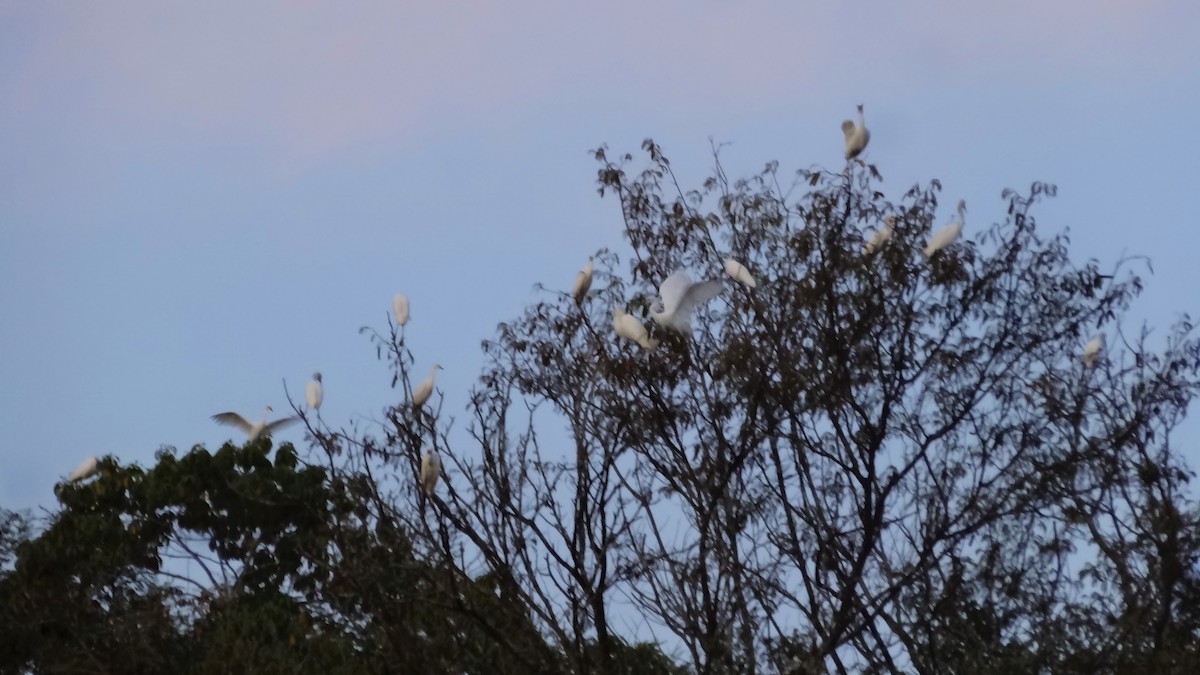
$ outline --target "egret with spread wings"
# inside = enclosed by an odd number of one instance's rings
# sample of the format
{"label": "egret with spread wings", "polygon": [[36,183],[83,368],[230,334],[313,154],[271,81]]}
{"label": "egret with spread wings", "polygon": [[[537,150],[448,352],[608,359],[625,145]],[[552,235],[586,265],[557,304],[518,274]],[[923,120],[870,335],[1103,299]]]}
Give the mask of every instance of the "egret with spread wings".
{"label": "egret with spread wings", "polygon": [[236,412],[226,412],[213,415],[212,419],[218,423],[239,428],[247,434],[247,442],[252,442],[262,435],[269,435],[275,430],[295,421],[297,417],[291,416],[285,417],[268,423],[267,418],[268,414],[274,410],[268,404],[264,409],[263,419],[259,422],[252,423]]}
{"label": "egret with spread wings", "polygon": [[660,298],[651,314],[655,321],[662,325],[673,328],[685,336],[691,335],[691,315],[696,308],[718,296],[723,289],[723,282],[718,279],[695,282],[681,269],[670,275],[661,285],[659,291]]}

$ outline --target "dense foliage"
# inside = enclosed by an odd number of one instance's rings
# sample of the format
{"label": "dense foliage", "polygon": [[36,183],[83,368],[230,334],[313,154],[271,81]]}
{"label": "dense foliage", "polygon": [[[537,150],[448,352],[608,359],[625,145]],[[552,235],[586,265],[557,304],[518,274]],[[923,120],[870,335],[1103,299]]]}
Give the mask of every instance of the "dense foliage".
{"label": "dense foliage", "polygon": [[[104,460],[97,478],[62,489],[60,510],[42,524],[8,512],[0,530],[0,665],[5,672],[782,673],[869,672],[972,673],[1200,673],[1200,516],[1171,435],[1200,386],[1200,351],[1187,318],[1155,340],[1122,322],[1142,283],[1120,263],[1109,273],[1070,261],[1066,236],[1040,233],[1031,209],[1054,188],[1037,182],[1026,195],[1006,191],[1007,217],[988,228],[969,220],[964,239],[926,259],[919,250],[937,223],[939,184],[914,187],[893,203],[878,191],[876,167],[852,161],[844,173],[799,172],[786,189],[774,163],[752,178],[730,183],[719,165],[698,190],[683,192],[659,147],[647,140],[648,166],[637,173],[598,150],[600,193],[619,199],[631,255],[624,274],[617,254],[600,250],[593,293],[581,304],[554,290],[484,343],[485,369],[471,395],[465,434],[437,406],[414,410],[407,402],[413,357],[399,328],[371,334],[402,392],[379,428],[334,430],[307,417],[311,446],[305,453],[264,440],[216,451],[162,452],[149,470]],[[698,311],[690,338],[657,326],[646,317],[658,284],[677,267],[713,278],[731,254],[759,279],[756,290],[735,284]],[[652,351],[613,337],[612,311],[619,306],[642,319],[661,346]],[[447,477],[431,498],[416,489],[421,452],[439,451]],[[892,215],[894,237],[875,253],[863,253],[864,236]],[[1111,346],[1090,369],[1080,362],[1082,345],[1099,330]]]}

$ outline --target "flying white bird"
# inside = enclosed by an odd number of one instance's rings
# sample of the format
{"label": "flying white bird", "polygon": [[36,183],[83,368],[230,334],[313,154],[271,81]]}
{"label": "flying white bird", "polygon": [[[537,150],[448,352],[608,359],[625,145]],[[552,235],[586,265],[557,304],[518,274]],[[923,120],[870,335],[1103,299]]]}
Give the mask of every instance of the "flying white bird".
{"label": "flying white bird", "polygon": [[291,416],[286,417],[267,423],[267,415],[274,410],[267,404],[264,411],[263,418],[260,422],[252,423],[236,412],[226,412],[213,415],[212,419],[218,423],[236,427],[244,431],[248,435],[247,442],[255,441],[260,435],[270,434],[275,430],[292,422],[296,421],[297,417]]}
{"label": "flying white bird", "polygon": [[572,289],[572,295],[576,304],[581,305],[591,287],[593,272],[593,257],[589,255],[587,264],[578,272],[574,281]]}
{"label": "flying white bird", "polygon": [[309,408],[314,409],[319,409],[323,400],[323,396],[322,377],[320,372],[315,372],[311,381],[307,382],[305,393],[306,402]]}
{"label": "flying white bird", "polygon": [[94,456],[90,456],[84,460],[68,474],[67,479],[70,483],[80,481],[98,472],[98,458]]}
{"label": "flying white bird", "polygon": [[724,269],[727,275],[737,281],[752,289],[756,288],[757,284],[755,279],[746,266],[732,258],[726,258],[724,262]]}
{"label": "flying white bird", "polygon": [[871,136],[865,125],[863,114],[863,105],[859,103],[857,107],[858,117],[857,125],[849,119],[843,121],[841,126],[845,139],[845,157],[848,161],[859,155],[866,147]]}
{"label": "flying white bird", "polygon": [[864,254],[869,255],[873,253],[889,241],[893,233],[894,215],[889,215],[884,218],[884,223],[883,227],[875,231],[864,245]]}
{"label": "flying white bird", "polygon": [[651,313],[655,321],[664,326],[670,326],[686,336],[691,334],[691,316],[694,309],[718,296],[723,289],[723,283],[718,279],[695,282],[682,270],[677,270],[663,281],[659,290],[660,299]]}
{"label": "flying white bird", "polygon": [[1085,367],[1091,367],[1106,347],[1106,339],[1104,333],[1098,333],[1090,340],[1086,344],[1083,351],[1082,360]]}
{"label": "flying white bird", "polygon": [[441,462],[440,458],[436,452],[428,449],[423,454],[420,469],[420,481],[422,490],[427,497],[432,496],[441,472]]}
{"label": "flying white bird", "polygon": [[659,340],[651,339],[644,325],[636,318],[630,315],[622,308],[616,308],[613,313],[614,319],[613,323],[616,334],[620,337],[637,343],[645,349],[653,350],[658,346]]}
{"label": "flying white bird", "polygon": [[965,200],[960,199],[957,205],[958,219],[944,226],[929,239],[923,251],[924,255],[928,258],[938,251],[955,242],[961,234],[964,225],[966,208]]}
{"label": "flying white bird", "polygon": [[433,391],[435,374],[437,370],[442,369],[440,365],[435,363],[431,368],[428,376],[416,385],[412,391],[412,401],[414,409],[420,408],[430,397]]}
{"label": "flying white bird", "polygon": [[392,309],[395,320],[398,326],[403,326],[408,322],[409,316],[409,302],[404,293],[396,293],[392,300]]}

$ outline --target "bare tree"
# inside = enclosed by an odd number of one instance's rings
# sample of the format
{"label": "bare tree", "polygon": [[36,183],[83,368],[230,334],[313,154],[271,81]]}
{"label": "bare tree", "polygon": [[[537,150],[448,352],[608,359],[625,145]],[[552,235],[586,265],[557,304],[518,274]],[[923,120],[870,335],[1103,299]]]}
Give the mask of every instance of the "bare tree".
{"label": "bare tree", "polygon": [[[658,146],[647,140],[648,167],[635,175],[598,149],[600,193],[618,197],[632,255],[625,275],[614,252],[597,254],[597,289],[580,307],[564,292],[552,291],[483,345],[489,361],[470,401],[469,445],[452,446],[449,420],[398,405],[389,410],[386,442],[356,441],[366,456],[399,460],[399,482],[378,500],[382,513],[411,529],[423,554],[440,558],[461,577],[496,574],[562,656],[551,667],[578,672],[624,672],[619,649],[639,636],[675,650],[694,672],[985,672],[1010,666],[1116,672],[1129,664],[1186,662],[1197,646],[1197,612],[1179,608],[1195,596],[1196,510],[1184,486],[1189,475],[1170,448],[1170,435],[1197,391],[1200,358],[1186,318],[1173,328],[1157,353],[1143,334],[1128,340],[1121,319],[1142,287],[1126,260],[1104,275],[1095,261],[1077,267],[1068,256],[1067,236],[1040,234],[1031,209],[1055,187],[1035,182],[1027,194],[1005,191],[1006,218],[991,226],[969,221],[965,238],[927,259],[920,250],[937,225],[939,183],[914,187],[893,204],[878,189],[876,167],[852,161],[842,173],[800,171],[785,190],[774,162],[751,179],[729,182],[714,149],[715,173],[697,190],[684,192]],[[732,283],[721,299],[698,310],[695,334],[685,337],[647,319],[658,284],[676,268],[718,276],[727,255],[745,263],[760,281],[756,290]],[[449,483],[428,501],[416,493],[415,471],[423,447],[436,447],[446,462]],[[614,338],[610,316],[619,306],[643,321],[661,346],[653,351]],[[397,381],[407,381],[411,357],[396,331],[378,339],[393,357]],[[1101,330],[1113,346],[1090,368],[1080,360],[1083,343]],[[864,253],[864,237],[891,216],[895,234],[877,251]]]}

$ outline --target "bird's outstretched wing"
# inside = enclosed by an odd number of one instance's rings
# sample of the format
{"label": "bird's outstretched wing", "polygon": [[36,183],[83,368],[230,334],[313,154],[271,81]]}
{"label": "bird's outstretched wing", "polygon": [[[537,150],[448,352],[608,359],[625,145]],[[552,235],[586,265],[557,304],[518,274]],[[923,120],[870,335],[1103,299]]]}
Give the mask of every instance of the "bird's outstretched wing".
{"label": "bird's outstretched wing", "polygon": [[681,299],[676,309],[676,315],[689,318],[695,308],[717,297],[723,290],[724,286],[722,281],[717,279],[699,282],[691,285]]}
{"label": "bird's outstretched wing", "polygon": [[239,414],[234,412],[224,412],[212,416],[212,419],[218,423],[236,427],[248,434],[251,432],[252,426],[248,421]]}
{"label": "bird's outstretched wing", "polygon": [[270,434],[275,430],[298,420],[298,418],[294,416],[289,416],[271,422],[265,426],[261,433],[262,434]]}
{"label": "bird's outstretched wing", "polygon": [[676,312],[688,291],[694,285],[691,279],[683,269],[676,271],[666,278],[660,286],[659,291],[664,313],[670,315]]}
{"label": "bird's outstretched wing", "polygon": [[685,335],[690,334],[692,314],[696,307],[716,297],[723,289],[723,282],[719,280],[707,280],[690,285],[685,293],[679,299],[672,312],[665,313],[664,318],[654,317],[661,323],[665,323]]}

